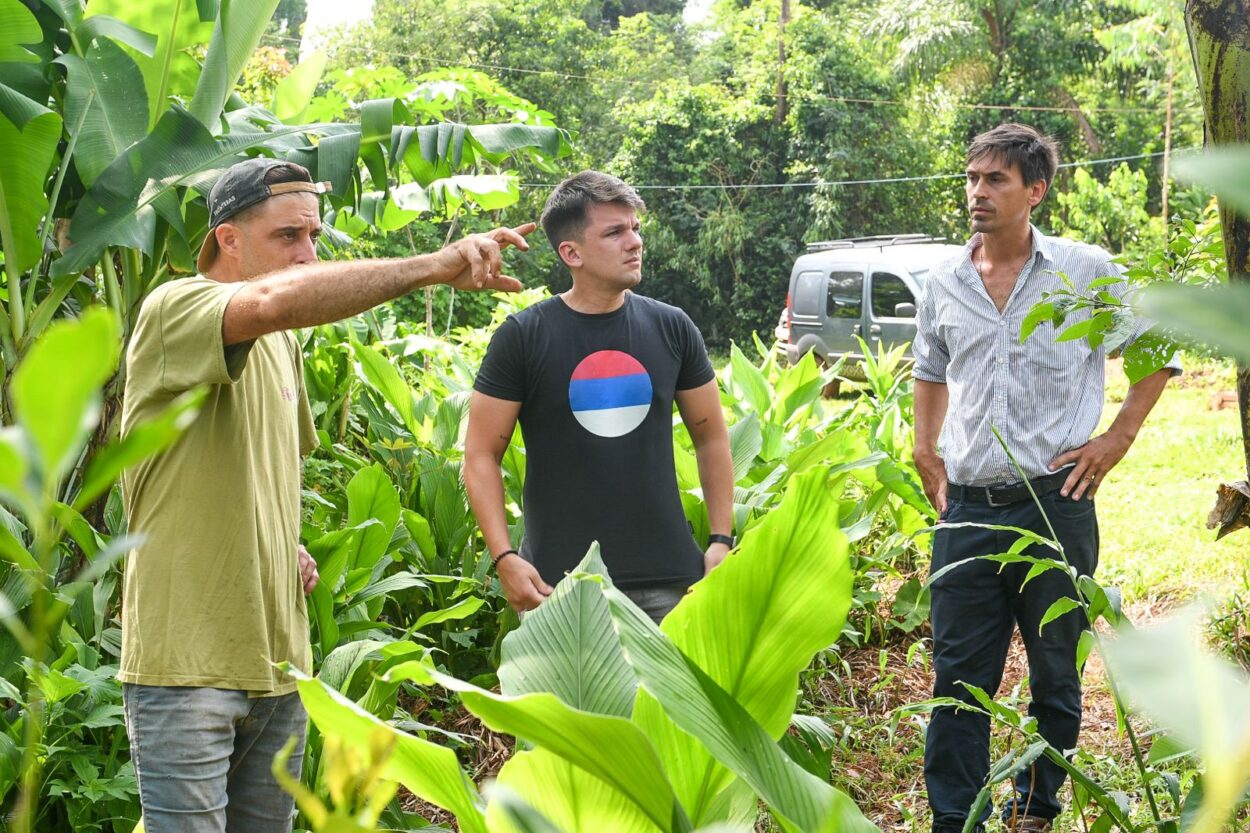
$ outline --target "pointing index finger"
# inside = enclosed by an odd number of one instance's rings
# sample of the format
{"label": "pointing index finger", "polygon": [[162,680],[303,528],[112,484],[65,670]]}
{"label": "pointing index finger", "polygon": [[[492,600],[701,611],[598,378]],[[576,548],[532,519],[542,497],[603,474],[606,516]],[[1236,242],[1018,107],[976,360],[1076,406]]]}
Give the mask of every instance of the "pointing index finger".
{"label": "pointing index finger", "polygon": [[528,243],[524,237],[535,230],[537,224],[530,222],[514,228],[499,227],[488,234],[502,247],[510,245],[522,251],[526,251],[530,248]]}

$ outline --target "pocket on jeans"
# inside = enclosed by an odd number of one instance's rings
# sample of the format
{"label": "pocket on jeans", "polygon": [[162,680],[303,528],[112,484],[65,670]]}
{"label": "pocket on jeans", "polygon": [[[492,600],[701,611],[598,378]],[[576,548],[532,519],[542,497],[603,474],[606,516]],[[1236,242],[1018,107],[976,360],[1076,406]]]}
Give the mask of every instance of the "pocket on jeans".
{"label": "pocket on jeans", "polygon": [[1083,496],[1080,500],[1063,496],[1060,492],[1056,491],[1051,494],[1052,499],[1047,511],[1052,511],[1059,517],[1075,520],[1081,520],[1086,519],[1094,513],[1094,500]]}
{"label": "pocket on jeans", "polygon": [[944,511],[940,513],[939,520],[943,521],[947,521],[958,507],[962,505],[962,501],[948,497],[946,507]]}

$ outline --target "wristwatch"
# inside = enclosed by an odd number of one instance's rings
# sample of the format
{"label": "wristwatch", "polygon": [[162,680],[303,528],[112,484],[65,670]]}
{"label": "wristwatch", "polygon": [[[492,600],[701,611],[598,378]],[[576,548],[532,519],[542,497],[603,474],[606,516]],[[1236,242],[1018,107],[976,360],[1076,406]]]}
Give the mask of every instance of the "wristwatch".
{"label": "wristwatch", "polygon": [[708,537],[708,545],[718,543],[723,544],[732,549],[736,544],[736,539],[733,535],[711,534]]}

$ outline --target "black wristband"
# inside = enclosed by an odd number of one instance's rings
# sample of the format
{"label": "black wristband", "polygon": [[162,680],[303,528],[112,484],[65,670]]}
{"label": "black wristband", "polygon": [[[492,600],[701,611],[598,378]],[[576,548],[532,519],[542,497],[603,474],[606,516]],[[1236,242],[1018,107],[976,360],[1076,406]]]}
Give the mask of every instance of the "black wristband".
{"label": "black wristband", "polygon": [[510,555],[517,555],[519,558],[519,553],[514,549],[508,549],[492,558],[492,569],[497,570],[498,563],[504,558]]}
{"label": "black wristband", "polygon": [[708,545],[716,543],[724,544],[732,549],[736,544],[736,539],[733,535],[711,534],[708,537]]}

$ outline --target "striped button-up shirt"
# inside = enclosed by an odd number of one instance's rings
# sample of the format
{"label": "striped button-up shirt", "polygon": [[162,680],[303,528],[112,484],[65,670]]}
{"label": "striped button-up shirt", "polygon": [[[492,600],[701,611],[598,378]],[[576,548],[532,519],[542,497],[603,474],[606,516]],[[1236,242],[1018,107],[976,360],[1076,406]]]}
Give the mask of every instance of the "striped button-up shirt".
{"label": "striped button-up shirt", "polygon": [[[971,258],[981,235],[974,235],[962,253],[934,269],[924,287],[917,313],[917,333],[914,344],[915,379],[947,384],[948,405],[938,445],[951,483],[975,486],[1019,482],[1020,476],[990,428],[996,427],[1028,478],[1045,475],[1055,457],[1087,442],[1100,421],[1104,400],[1105,352],[1102,346],[1092,349],[1085,338],[1057,343],[1051,322],[1042,323],[1022,345],[1019,338],[1023,319],[1044,294],[1063,288],[1059,273],[1065,273],[1077,289],[1084,290],[1094,279],[1121,275],[1108,253],[1097,247],[1041,234],[1032,227],[1032,250],[1001,313],[990,298]],[[1068,316],[1067,325],[1089,317],[1088,309]],[[1104,287],[1111,294],[1122,297],[1124,283]],[[1149,323],[1140,321],[1130,341],[1148,328]],[[1175,356],[1168,366],[1180,373]]]}

